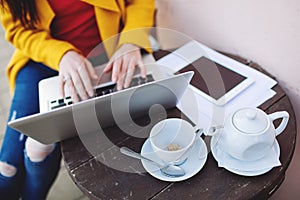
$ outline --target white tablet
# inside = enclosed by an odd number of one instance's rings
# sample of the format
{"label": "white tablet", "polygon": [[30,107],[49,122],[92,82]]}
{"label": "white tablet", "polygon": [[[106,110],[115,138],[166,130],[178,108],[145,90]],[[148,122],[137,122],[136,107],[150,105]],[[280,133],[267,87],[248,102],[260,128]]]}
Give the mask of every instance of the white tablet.
{"label": "white tablet", "polygon": [[224,105],[244,90],[255,81],[244,74],[239,73],[228,68],[206,57],[201,57],[192,63],[184,67],[175,74],[182,73],[188,71],[194,71],[195,73],[190,83],[193,90],[215,104],[220,106]]}

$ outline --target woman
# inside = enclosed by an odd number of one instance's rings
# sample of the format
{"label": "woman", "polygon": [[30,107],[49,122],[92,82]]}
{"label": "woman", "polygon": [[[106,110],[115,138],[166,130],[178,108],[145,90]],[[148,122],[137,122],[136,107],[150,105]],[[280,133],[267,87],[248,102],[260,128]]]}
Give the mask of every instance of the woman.
{"label": "woman", "polygon": [[[137,28],[151,27],[153,22],[154,8],[154,0],[87,0],[83,1],[77,0],[66,0],[60,1],[56,0],[40,1],[28,0],[24,1],[0,0],[1,6],[1,20],[6,32],[6,39],[12,43],[16,49],[7,69],[7,74],[11,92],[13,96],[9,118],[11,120],[39,112],[38,97],[38,82],[42,79],[56,75],[60,77],[60,90],[63,97],[66,90],[70,91],[72,98],[76,103],[80,99],[85,100],[94,95],[92,81],[99,78],[86,56],[98,57],[102,52],[92,51],[99,43],[103,43],[105,53],[111,58],[103,72],[112,72],[112,81],[117,82],[118,89],[129,86],[134,69],[138,66],[143,77],[146,73],[142,62],[140,50],[142,48],[148,51],[150,46],[147,36],[147,32]],[[25,136],[7,126],[0,154],[0,196],[9,199],[45,199],[49,189],[56,177],[60,164],[60,156],[59,145],[55,144],[45,145]],[[120,32],[118,40],[110,39]]]}

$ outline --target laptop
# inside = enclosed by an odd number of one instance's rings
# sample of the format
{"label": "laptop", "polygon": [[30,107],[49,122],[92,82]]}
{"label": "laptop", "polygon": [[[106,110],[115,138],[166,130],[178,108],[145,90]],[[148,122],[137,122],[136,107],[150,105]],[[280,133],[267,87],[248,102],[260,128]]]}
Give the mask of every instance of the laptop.
{"label": "laptop", "polygon": [[[176,106],[189,84],[194,73],[188,72],[176,75],[168,76],[160,72],[159,67],[154,63],[146,64],[147,70],[147,78],[142,80],[137,73],[133,78],[131,87],[117,91],[114,84],[110,82],[105,82],[95,86],[95,97],[90,99],[73,104],[72,100],[67,93],[64,99],[59,98],[58,88],[58,77],[53,77],[43,80],[39,83],[40,113],[21,118],[8,122],[9,126],[42,143],[47,144],[58,142],[69,138],[83,134],[92,133],[98,130],[104,128],[115,125],[132,122],[133,119],[149,113],[152,106],[158,104],[162,106],[166,109]],[[103,70],[103,66],[99,66],[96,70]]]}

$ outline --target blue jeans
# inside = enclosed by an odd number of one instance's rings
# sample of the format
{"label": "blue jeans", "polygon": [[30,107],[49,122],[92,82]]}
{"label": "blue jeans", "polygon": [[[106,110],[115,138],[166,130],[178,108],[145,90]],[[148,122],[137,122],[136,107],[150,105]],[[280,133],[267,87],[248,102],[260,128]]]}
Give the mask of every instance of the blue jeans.
{"label": "blue jeans", "polygon": [[[32,162],[27,156],[25,148],[25,144],[27,137],[21,133],[7,126],[0,153],[0,161],[4,162],[15,167],[17,169],[17,173],[11,177],[4,176],[0,173],[0,199],[5,196],[5,199],[19,199],[20,195],[25,200],[29,199],[34,200],[46,199],[47,194],[59,171],[61,157],[59,144],[55,144],[55,148],[43,161],[37,162]],[[30,61],[19,72],[16,79],[16,85],[9,115],[9,121],[13,118],[19,118],[39,112],[38,83],[42,79],[53,76],[58,75],[58,72],[40,63]]]}

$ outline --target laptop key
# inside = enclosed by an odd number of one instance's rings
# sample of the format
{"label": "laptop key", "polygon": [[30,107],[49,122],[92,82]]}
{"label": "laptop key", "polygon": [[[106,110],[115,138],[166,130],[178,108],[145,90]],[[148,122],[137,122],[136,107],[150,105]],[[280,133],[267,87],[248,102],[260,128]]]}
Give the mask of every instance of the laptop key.
{"label": "laptop key", "polygon": [[68,105],[65,103],[61,103],[63,104],[59,104],[57,105],[52,107],[51,110],[61,107]]}
{"label": "laptop key", "polygon": [[147,74],[146,79],[147,79],[146,82],[150,82],[154,81],[154,79],[152,75],[151,74]]}
{"label": "laptop key", "polygon": [[61,104],[63,104],[64,103],[64,99],[58,99],[58,103]]}
{"label": "laptop key", "polygon": [[138,80],[139,82],[138,78],[133,78],[131,81],[130,87],[133,87],[138,85]]}

